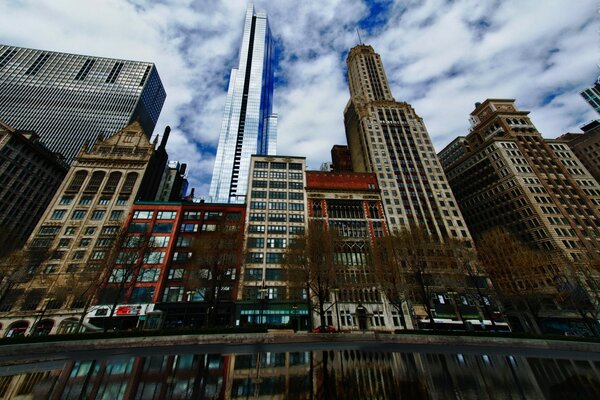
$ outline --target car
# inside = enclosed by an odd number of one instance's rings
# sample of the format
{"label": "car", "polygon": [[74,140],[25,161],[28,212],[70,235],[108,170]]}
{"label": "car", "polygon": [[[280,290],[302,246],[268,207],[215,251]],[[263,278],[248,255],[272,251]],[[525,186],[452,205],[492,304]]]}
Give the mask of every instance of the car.
{"label": "car", "polygon": [[329,325],[324,325],[316,327],[311,331],[314,333],[334,333],[338,331],[333,327],[334,326]]}

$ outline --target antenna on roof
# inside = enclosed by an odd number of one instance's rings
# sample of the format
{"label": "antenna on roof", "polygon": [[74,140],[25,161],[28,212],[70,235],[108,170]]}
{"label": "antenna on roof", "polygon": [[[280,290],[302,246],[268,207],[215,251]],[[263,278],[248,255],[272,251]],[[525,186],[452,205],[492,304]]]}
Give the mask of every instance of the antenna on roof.
{"label": "antenna on roof", "polygon": [[363,43],[360,36],[360,32],[358,28],[356,28],[357,33],[360,46],[361,45],[363,45]]}

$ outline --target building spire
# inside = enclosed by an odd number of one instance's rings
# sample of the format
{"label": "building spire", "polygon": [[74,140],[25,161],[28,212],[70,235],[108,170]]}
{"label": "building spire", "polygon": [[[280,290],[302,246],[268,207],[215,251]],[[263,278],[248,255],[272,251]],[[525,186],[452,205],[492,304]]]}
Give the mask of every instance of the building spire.
{"label": "building spire", "polygon": [[363,45],[363,43],[361,39],[359,28],[357,26],[356,30],[358,38],[358,43],[359,45]]}

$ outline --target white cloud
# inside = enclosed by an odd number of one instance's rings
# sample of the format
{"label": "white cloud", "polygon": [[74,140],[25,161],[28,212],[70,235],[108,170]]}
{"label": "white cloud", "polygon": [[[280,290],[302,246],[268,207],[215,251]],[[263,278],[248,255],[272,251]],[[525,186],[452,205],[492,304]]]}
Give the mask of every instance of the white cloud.
{"label": "white cloud", "polygon": [[[566,0],[533,1],[518,0],[493,1],[397,0],[388,9],[382,25],[371,26],[361,35],[381,54],[396,100],[410,102],[424,119],[438,151],[456,136],[467,133],[467,119],[474,102],[494,97],[515,98],[522,109],[531,110],[533,121],[545,135],[556,136],[567,130],[576,131],[578,124],[594,117],[594,113],[580,98],[578,91],[592,83],[597,75],[598,35],[593,21],[597,5],[595,0],[579,0],[576,5]],[[207,194],[230,69],[237,66],[246,1],[145,0],[84,2],[75,0],[21,0],[0,2],[0,39],[3,43],[52,50],[156,62],[168,96],[155,132],[160,134],[166,124],[173,128],[168,150],[171,158],[190,164],[190,181],[199,194]],[[268,12],[273,33],[278,40],[281,59],[277,77],[285,83],[275,88],[275,111],[280,115],[278,151],[282,154],[306,156],[310,166],[315,168],[328,159],[331,145],[344,143],[343,110],[349,96],[345,81],[345,53],[357,42],[356,29],[369,13],[369,4],[359,0],[335,0],[306,2],[257,0],[254,7]],[[551,93],[557,96],[544,106],[544,99]]]}

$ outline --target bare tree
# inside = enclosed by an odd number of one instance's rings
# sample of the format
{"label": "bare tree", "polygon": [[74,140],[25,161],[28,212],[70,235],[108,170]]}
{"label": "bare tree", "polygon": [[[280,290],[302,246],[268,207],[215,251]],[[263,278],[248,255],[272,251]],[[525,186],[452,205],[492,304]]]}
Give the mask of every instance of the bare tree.
{"label": "bare tree", "polygon": [[233,300],[233,290],[238,267],[241,263],[243,243],[243,233],[239,223],[228,223],[222,222],[214,225],[215,230],[206,232],[195,238],[192,244],[192,250],[191,267],[187,271],[186,283],[189,289],[196,292],[193,298],[197,298],[207,304],[207,310],[204,325],[209,326],[215,324],[215,318],[218,312],[220,303],[225,300]]}
{"label": "bare tree", "polygon": [[284,262],[284,267],[287,273],[290,290],[297,292],[302,288],[306,288],[310,310],[315,310],[319,316],[321,326],[326,325],[325,306],[329,299],[330,291],[337,285],[336,274],[336,265],[334,256],[337,234],[324,223],[319,221],[311,221],[305,234],[295,239],[288,246]]}
{"label": "bare tree", "polygon": [[516,239],[506,231],[501,229],[495,229],[487,232],[481,236],[477,242],[477,248],[481,264],[492,282],[496,291],[503,299],[508,300],[524,301],[535,322],[538,323],[541,304],[544,300],[556,299],[558,292],[556,285],[556,279],[561,273],[560,257],[556,254],[533,249]]}
{"label": "bare tree", "polygon": [[24,248],[13,251],[0,259],[0,302],[10,289],[16,284],[24,282],[30,279],[41,264],[50,257],[51,250],[47,248],[29,247]]}

